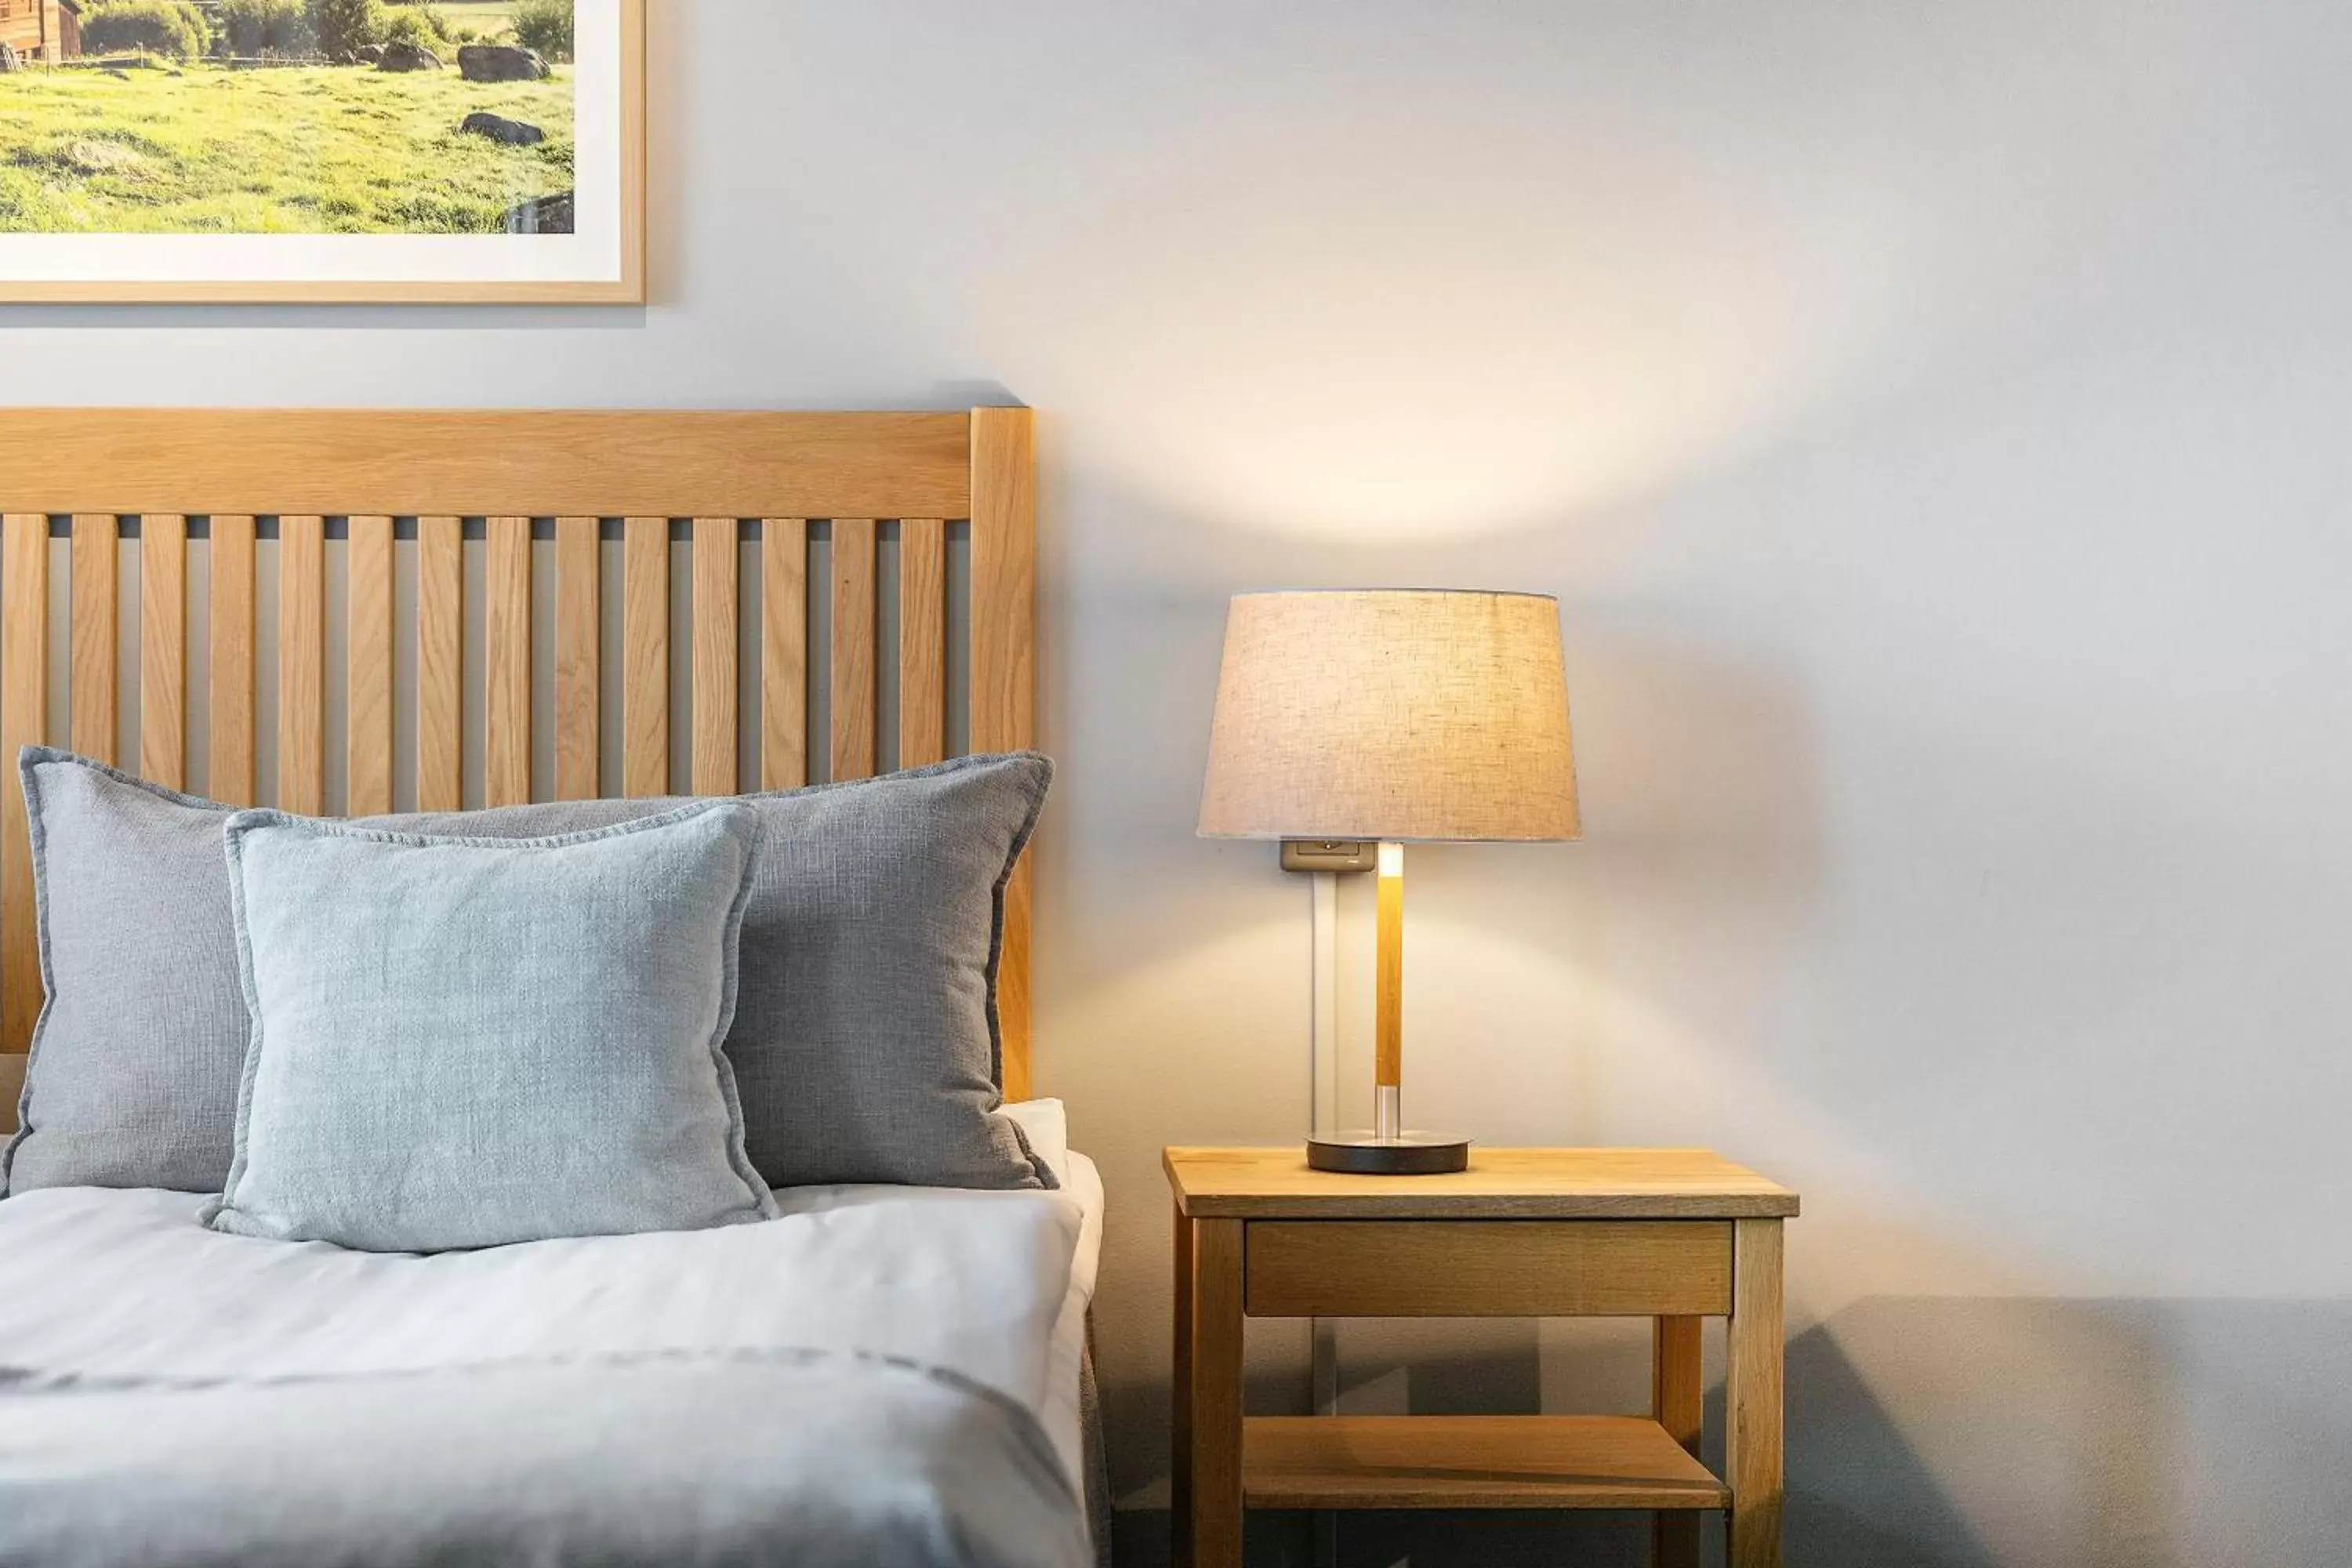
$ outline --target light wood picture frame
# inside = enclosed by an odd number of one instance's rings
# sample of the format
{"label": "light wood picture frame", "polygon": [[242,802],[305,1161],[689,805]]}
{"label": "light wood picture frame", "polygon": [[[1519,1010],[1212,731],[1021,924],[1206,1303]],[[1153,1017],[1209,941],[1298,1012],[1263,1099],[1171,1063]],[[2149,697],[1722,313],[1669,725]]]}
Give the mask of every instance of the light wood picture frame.
{"label": "light wood picture frame", "polygon": [[0,303],[642,303],[646,299],[646,0],[571,0],[571,48],[532,77],[513,63],[519,13],[561,0],[451,0],[430,7],[384,6],[396,30],[429,16],[457,37],[424,42],[432,62],[386,70],[379,44],[345,47],[312,30],[290,41],[232,37],[212,12],[209,33],[158,40],[86,26],[64,0],[17,0],[43,33],[16,50],[20,68],[0,74],[0,139],[27,150],[0,172]]}

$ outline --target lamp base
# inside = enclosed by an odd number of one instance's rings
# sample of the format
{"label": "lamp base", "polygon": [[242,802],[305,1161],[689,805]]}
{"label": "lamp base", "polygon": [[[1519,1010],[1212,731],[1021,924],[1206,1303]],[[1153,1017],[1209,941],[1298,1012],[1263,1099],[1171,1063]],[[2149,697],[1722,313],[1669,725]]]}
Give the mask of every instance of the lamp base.
{"label": "lamp base", "polygon": [[1457,1173],[1466,1169],[1470,1141],[1422,1131],[1406,1131],[1385,1137],[1370,1131],[1349,1131],[1326,1138],[1310,1138],[1307,1144],[1308,1165],[1315,1170],[1360,1175],[1416,1175]]}

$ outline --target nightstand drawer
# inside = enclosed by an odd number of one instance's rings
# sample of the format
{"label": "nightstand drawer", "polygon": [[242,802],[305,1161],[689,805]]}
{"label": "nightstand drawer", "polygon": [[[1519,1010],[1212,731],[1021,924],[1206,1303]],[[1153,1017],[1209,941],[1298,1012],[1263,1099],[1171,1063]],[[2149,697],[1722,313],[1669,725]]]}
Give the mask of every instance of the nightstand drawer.
{"label": "nightstand drawer", "polygon": [[1720,1316],[1731,1310],[1732,1225],[1722,1221],[1253,1221],[1245,1226],[1244,1311],[1258,1317],[1566,1316]]}

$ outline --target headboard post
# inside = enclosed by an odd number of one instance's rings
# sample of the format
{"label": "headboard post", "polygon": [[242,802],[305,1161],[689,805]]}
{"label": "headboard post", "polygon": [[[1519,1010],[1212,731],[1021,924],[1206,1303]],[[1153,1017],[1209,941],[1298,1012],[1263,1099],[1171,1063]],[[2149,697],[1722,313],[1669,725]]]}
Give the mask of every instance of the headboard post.
{"label": "headboard post", "polygon": [[[993,615],[974,618],[970,729],[975,751],[998,752],[1028,749],[1035,744],[1034,637],[1035,492],[1033,412],[1024,408],[974,409],[971,426],[972,591],[975,604],[991,605]],[[1024,854],[1007,888],[999,995],[1004,1092],[1009,1099],[1026,1099],[1030,1091],[1032,858]]]}
{"label": "headboard post", "polygon": [[[725,793],[804,782],[813,682],[833,696],[832,778],[857,777],[876,766],[876,721],[896,689],[901,764],[930,760],[946,750],[950,524],[970,522],[969,745],[977,752],[1026,749],[1035,742],[1035,480],[1032,415],[1024,408],[922,413],[17,409],[0,415],[0,1131],[9,1127],[42,997],[26,810],[14,766],[17,747],[68,737],[78,749],[239,805],[264,793],[292,810],[383,811],[403,777],[422,811],[555,795]],[[1030,1092],[1032,878],[1025,858],[1009,883],[1000,975],[1003,1072],[1008,1096]],[[827,527],[833,562],[830,643],[809,646],[812,523]],[[897,658],[876,645],[884,593],[876,552],[894,527],[899,546]],[[691,765],[671,774],[673,660],[689,659]],[[672,620],[671,551],[690,539],[692,619]],[[72,673],[70,715],[52,701],[53,622]],[[739,731],[761,737],[759,777],[740,777]],[[52,539],[63,522],[65,587],[51,592]],[[116,743],[134,679],[137,743]],[[760,586],[760,619],[743,623],[747,576]],[[205,736],[203,779],[185,777],[195,736]],[[756,566],[740,569],[751,526],[761,530]],[[394,721],[402,689],[414,691],[414,723]],[[260,746],[275,742],[275,777],[259,777]],[[534,580],[551,585],[553,603],[533,615]],[[531,629],[541,620],[554,630],[551,658]],[[139,605],[122,604],[136,562]],[[609,626],[618,658],[599,657]]]}

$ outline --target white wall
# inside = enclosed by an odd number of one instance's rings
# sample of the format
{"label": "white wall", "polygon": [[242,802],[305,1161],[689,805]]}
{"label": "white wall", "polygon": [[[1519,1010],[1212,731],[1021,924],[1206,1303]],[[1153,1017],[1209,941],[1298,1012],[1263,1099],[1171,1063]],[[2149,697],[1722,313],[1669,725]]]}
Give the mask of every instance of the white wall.
{"label": "white wall", "polygon": [[[2352,583],[2352,12],[2312,0],[1923,4],[800,4],[664,0],[654,59],[656,305],[637,310],[0,310],[0,402],[953,406],[1010,395],[1043,410],[1046,740],[1066,768],[1042,851],[1041,1070],[1105,1165],[1116,1207],[1101,1324],[1120,1491],[1146,1509],[1164,1471],[1165,1141],[1285,1140],[1305,1120],[1307,894],[1259,849],[1190,835],[1225,595],[1276,584],[1469,583],[1557,592],[1565,601],[1589,838],[1574,848],[1416,853],[1409,1027],[1419,1117],[1498,1141],[1708,1142],[1804,1189],[1792,1249],[1791,1561],[1868,1564],[2339,1564],[2352,1558],[2352,1152],[2348,1154]],[[1510,1327],[1350,1337],[1349,1376],[1366,1407],[1635,1402],[1643,1379],[1622,1334]],[[1386,1521],[1350,1530],[1349,1562],[1475,1563],[1557,1550],[1549,1522]],[[1257,1336],[1266,1407],[1303,1398],[1299,1338]]]}

